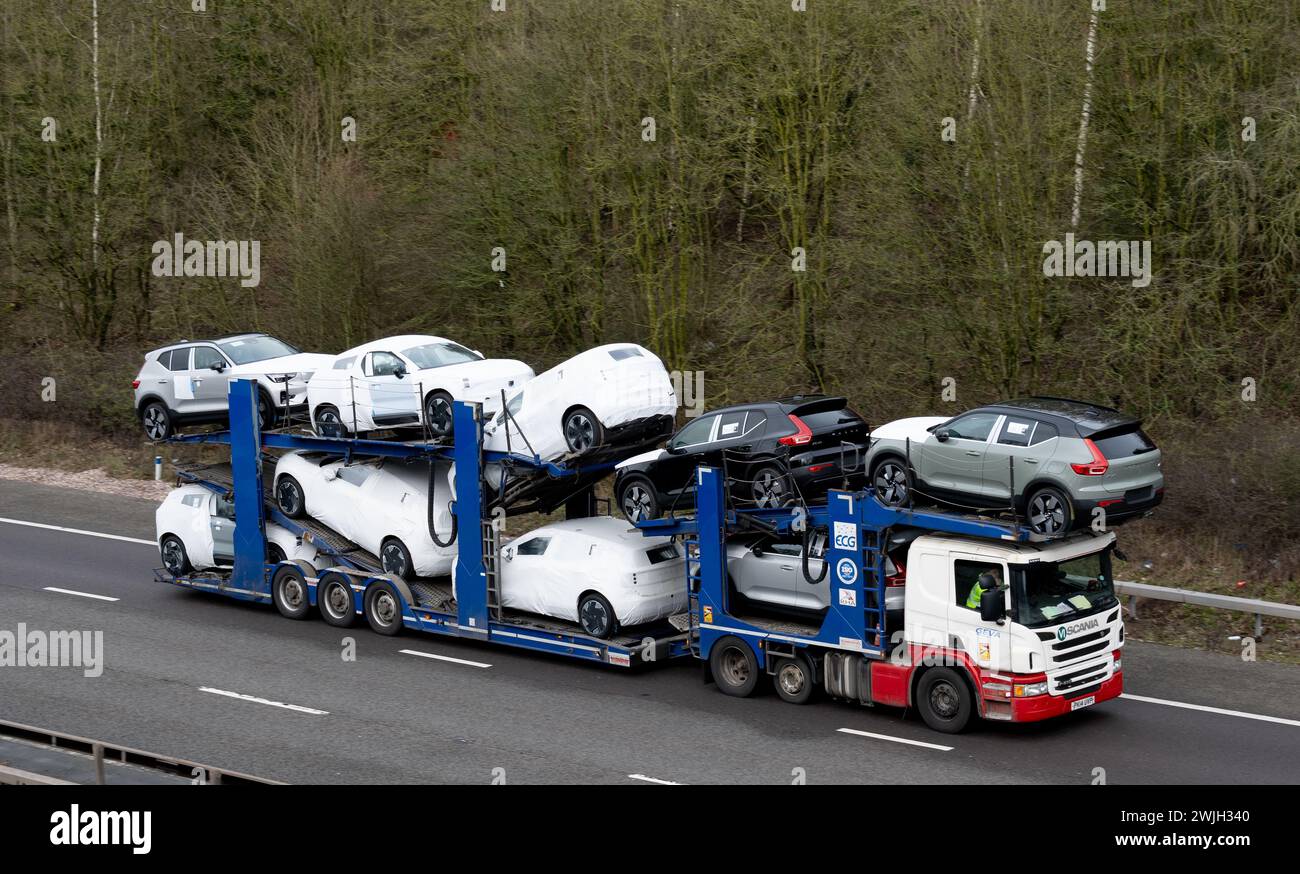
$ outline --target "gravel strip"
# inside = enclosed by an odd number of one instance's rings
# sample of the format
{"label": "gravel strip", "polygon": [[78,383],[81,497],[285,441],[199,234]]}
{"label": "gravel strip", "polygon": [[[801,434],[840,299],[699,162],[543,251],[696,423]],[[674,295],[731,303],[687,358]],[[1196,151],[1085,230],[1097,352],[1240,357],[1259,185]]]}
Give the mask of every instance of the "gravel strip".
{"label": "gravel strip", "polygon": [[101,468],[74,472],[42,468],[30,468],[0,463],[0,480],[15,480],[63,488],[161,501],[172,488],[169,480],[162,481],[122,479],[111,477]]}

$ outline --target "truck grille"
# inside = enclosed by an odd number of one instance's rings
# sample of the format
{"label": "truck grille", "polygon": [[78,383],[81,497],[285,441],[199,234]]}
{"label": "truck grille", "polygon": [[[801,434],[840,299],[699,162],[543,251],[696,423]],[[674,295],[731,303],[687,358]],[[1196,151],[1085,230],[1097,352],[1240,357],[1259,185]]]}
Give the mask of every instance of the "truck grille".
{"label": "truck grille", "polygon": [[1052,687],[1051,691],[1055,694],[1074,695],[1086,687],[1094,686],[1107,679],[1110,672],[1110,661],[1103,661],[1078,670],[1056,676],[1051,678]]}

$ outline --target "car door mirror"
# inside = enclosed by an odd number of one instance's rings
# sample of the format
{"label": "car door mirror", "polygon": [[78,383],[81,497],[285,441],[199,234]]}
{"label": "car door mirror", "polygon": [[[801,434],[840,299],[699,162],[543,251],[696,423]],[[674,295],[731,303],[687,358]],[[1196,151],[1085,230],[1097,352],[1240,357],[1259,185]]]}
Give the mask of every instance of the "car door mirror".
{"label": "car door mirror", "polygon": [[983,591],[980,598],[980,612],[981,620],[987,622],[1000,622],[1005,614],[1005,600],[1001,587]]}
{"label": "car door mirror", "polygon": [[502,552],[503,556],[507,562],[512,561],[514,556],[514,547],[506,547]]}
{"label": "car door mirror", "polygon": [[398,379],[403,379],[407,375],[407,371],[405,367],[399,364],[393,371],[393,375]]}
{"label": "car door mirror", "polygon": [[222,373],[225,369],[225,363],[221,361],[215,361],[210,365],[209,369],[218,373]]}
{"label": "car door mirror", "polygon": [[671,444],[665,449],[671,455],[680,455],[686,453],[686,447],[679,444]]}
{"label": "car door mirror", "polygon": [[752,548],[752,553],[756,556],[763,556],[764,552],[763,548],[761,544],[755,544]]}
{"label": "car door mirror", "polygon": [[934,432],[936,439],[940,442],[947,442],[951,436],[950,431],[946,428],[939,428]]}

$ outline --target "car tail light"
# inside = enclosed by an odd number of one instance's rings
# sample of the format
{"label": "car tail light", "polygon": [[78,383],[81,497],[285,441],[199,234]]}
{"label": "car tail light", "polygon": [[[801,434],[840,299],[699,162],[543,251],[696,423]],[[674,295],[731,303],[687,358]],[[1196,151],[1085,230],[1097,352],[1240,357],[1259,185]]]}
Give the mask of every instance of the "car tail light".
{"label": "car tail light", "polygon": [[1092,440],[1085,438],[1084,442],[1093,456],[1092,461],[1087,463],[1072,463],[1071,466],[1075,473],[1088,476],[1097,476],[1104,475],[1108,469],[1108,461]]}
{"label": "car tail light", "polygon": [[821,464],[809,466],[807,470],[807,473],[814,474],[833,466],[828,463],[825,464]]}
{"label": "car tail light", "polygon": [[140,379],[133,379],[132,384],[133,390],[139,388],[140,383]]}
{"label": "car tail light", "polygon": [[778,443],[789,446],[795,446],[804,445],[810,442],[812,438],[812,432],[804,422],[794,415],[787,415],[790,421],[796,429],[796,433],[779,438]]}

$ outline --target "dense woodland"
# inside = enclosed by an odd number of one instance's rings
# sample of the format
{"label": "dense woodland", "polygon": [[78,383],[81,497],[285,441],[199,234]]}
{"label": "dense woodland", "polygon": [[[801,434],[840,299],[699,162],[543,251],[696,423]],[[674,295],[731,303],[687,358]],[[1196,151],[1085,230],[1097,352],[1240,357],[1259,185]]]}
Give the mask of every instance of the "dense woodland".
{"label": "dense woodland", "polygon": [[[1248,543],[1274,556],[1272,574],[1291,577],[1300,561],[1300,503],[1300,1],[1289,0],[1106,0],[1096,12],[1092,0],[806,0],[653,0],[208,0],[202,13],[188,0],[6,0],[0,7],[0,350],[8,415],[56,420],[134,438],[129,383],[146,349],[159,342],[238,329],[265,329],[311,350],[334,351],[388,333],[430,331],[543,368],[593,343],[630,339],[649,345],[672,369],[703,370],[708,404],[816,389],[848,395],[871,421],[949,411],[1010,395],[1048,392],[1114,403],[1145,417],[1170,460],[1169,520],[1196,523],[1210,500],[1236,504],[1223,543]],[[261,281],[153,276],[151,245],[179,232],[191,239],[260,240]],[[1143,288],[1126,278],[1044,277],[1044,244],[1070,232],[1081,240],[1150,240],[1155,274]],[[58,402],[41,402],[41,377],[58,379]],[[494,248],[505,249],[506,270],[493,271]],[[946,376],[955,379],[956,400],[942,396]]]}

